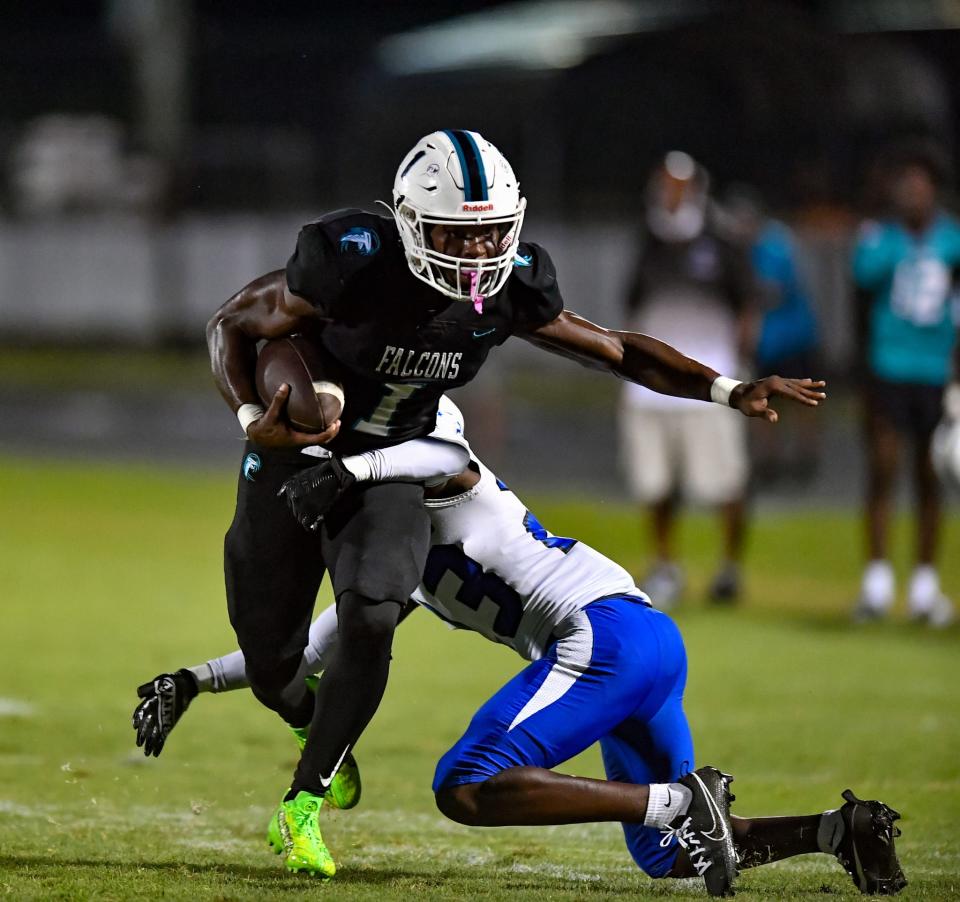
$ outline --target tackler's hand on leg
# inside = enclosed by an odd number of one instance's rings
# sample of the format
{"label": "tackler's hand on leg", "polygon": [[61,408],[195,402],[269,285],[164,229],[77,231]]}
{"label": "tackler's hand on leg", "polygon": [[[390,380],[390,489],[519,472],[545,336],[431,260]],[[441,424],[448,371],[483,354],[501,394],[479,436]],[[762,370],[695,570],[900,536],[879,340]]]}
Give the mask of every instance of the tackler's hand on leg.
{"label": "tackler's hand on leg", "polygon": [[307,531],[317,531],[325,515],[346,490],[356,482],[355,478],[336,457],[332,457],[315,466],[304,470],[285,480],[278,494],[285,499],[293,515]]}

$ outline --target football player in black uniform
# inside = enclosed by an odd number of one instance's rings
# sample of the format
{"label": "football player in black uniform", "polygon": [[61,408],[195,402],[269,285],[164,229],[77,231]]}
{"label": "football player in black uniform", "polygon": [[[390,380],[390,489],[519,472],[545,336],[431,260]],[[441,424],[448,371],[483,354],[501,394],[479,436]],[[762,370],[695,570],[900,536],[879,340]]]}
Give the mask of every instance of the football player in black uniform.
{"label": "football player in black uniform", "polygon": [[[429,524],[418,483],[355,482],[335,458],[320,464],[299,449],[320,443],[337,456],[390,445],[430,433],[442,393],[471,381],[493,347],[515,334],[540,347],[664,393],[727,404],[750,416],[778,419],[768,400],[776,396],[815,406],[824,396],[821,382],[770,377],[746,384],[727,378],[650,336],[603,329],[564,309],[552,261],[541,246],[519,241],[525,205],[512,169],[497,149],[475,132],[445,129],[426,136],[409,152],[398,170],[389,217],[354,210],[338,211],[304,227],[286,269],[259,278],[221,306],[206,330],[214,375],[223,397],[237,414],[248,439],[235,516],[225,541],[225,571],[229,610],[255,695],[297,729],[312,725],[292,784],[277,814],[289,868],[329,876],[336,870],[319,832],[316,815],[334,777],[379,704],[387,679],[393,632],[404,603],[419,581],[429,546]],[[282,386],[265,412],[253,385],[257,341],[295,333],[311,335],[339,367],[346,400],[341,420],[320,436],[295,431],[282,417],[288,389]],[[296,678],[316,596],[324,571],[329,570],[338,609],[340,642],[313,695]],[[277,496],[281,488],[299,520],[310,529],[301,529]]]}

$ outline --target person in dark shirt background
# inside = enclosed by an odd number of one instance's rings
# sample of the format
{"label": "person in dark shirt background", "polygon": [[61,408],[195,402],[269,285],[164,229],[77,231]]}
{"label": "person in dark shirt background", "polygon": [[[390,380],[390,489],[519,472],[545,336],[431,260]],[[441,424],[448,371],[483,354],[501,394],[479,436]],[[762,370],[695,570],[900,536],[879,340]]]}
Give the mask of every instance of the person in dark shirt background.
{"label": "person in dark shirt background", "polygon": [[[646,213],[641,232],[635,276],[626,300],[630,327],[657,336],[720,371],[736,372],[752,333],[755,315],[756,290],[747,253],[724,229],[713,212],[707,171],[685,153],[673,150],[653,172],[648,183]],[[693,404],[689,400],[655,393],[638,384],[624,386],[621,422],[623,460],[633,495],[649,512],[655,559],[646,577],[639,582],[657,605],[668,609],[682,597],[686,580],[674,546],[679,497],[717,509],[722,537],[721,563],[707,591],[711,601],[730,602],[739,597],[746,514],[744,496],[749,470],[743,421],[720,408]]]}

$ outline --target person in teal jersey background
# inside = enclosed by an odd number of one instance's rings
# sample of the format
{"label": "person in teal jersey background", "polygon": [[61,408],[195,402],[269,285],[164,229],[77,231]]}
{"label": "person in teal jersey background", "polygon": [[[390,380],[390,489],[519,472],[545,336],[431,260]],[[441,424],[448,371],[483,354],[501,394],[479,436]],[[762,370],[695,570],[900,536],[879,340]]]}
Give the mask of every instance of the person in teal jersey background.
{"label": "person in teal jersey background", "polygon": [[911,617],[942,627],[953,619],[953,608],[941,590],[936,565],[941,515],[941,488],[931,462],[929,441],[942,413],[945,386],[960,373],[957,356],[958,280],[960,273],[960,223],[941,208],[941,197],[947,170],[934,146],[918,143],[900,146],[888,161],[887,181],[892,218],[881,222],[866,222],[861,228],[853,256],[853,278],[858,291],[866,389],[866,447],[868,462],[866,513],[868,560],[854,617],[868,620],[886,615],[895,600],[895,580],[888,553],[889,522],[898,464],[905,441],[912,442],[916,509],[916,562],[907,593]]}

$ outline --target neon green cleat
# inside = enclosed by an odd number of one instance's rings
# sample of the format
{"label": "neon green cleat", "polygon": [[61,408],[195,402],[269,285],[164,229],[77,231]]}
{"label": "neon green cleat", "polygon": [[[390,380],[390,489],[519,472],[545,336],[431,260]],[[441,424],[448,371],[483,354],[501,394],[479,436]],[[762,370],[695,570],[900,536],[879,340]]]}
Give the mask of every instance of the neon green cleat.
{"label": "neon green cleat", "polygon": [[362,787],[359,769],[353,754],[348,752],[324,796],[325,801],[332,807],[341,810],[347,810],[356,806],[360,800]]}
{"label": "neon green cleat", "polygon": [[[329,806],[341,810],[347,810],[356,806],[360,800],[362,788],[360,773],[357,763],[352,753],[348,753],[345,757],[329,788],[324,795],[324,799]],[[290,727],[302,753],[310,727],[298,728]]]}
{"label": "neon green cleat", "polygon": [[268,844],[276,854],[281,854],[284,848],[278,820],[281,813],[282,805],[278,807],[271,817],[268,825],[267,838]]}
{"label": "neon green cleat", "polygon": [[336,867],[331,855],[324,843],[319,829],[318,818],[323,802],[323,798],[301,790],[293,800],[281,802],[275,818],[286,856],[285,867],[292,872],[302,872],[328,879],[336,874]]}
{"label": "neon green cleat", "polygon": [[[341,810],[347,810],[356,806],[360,799],[362,789],[359,770],[353,755],[348,753],[323,798],[330,807]],[[267,842],[278,855],[283,851],[283,842],[278,822],[279,806],[270,819],[267,832]],[[297,731],[291,728],[296,735]]]}

